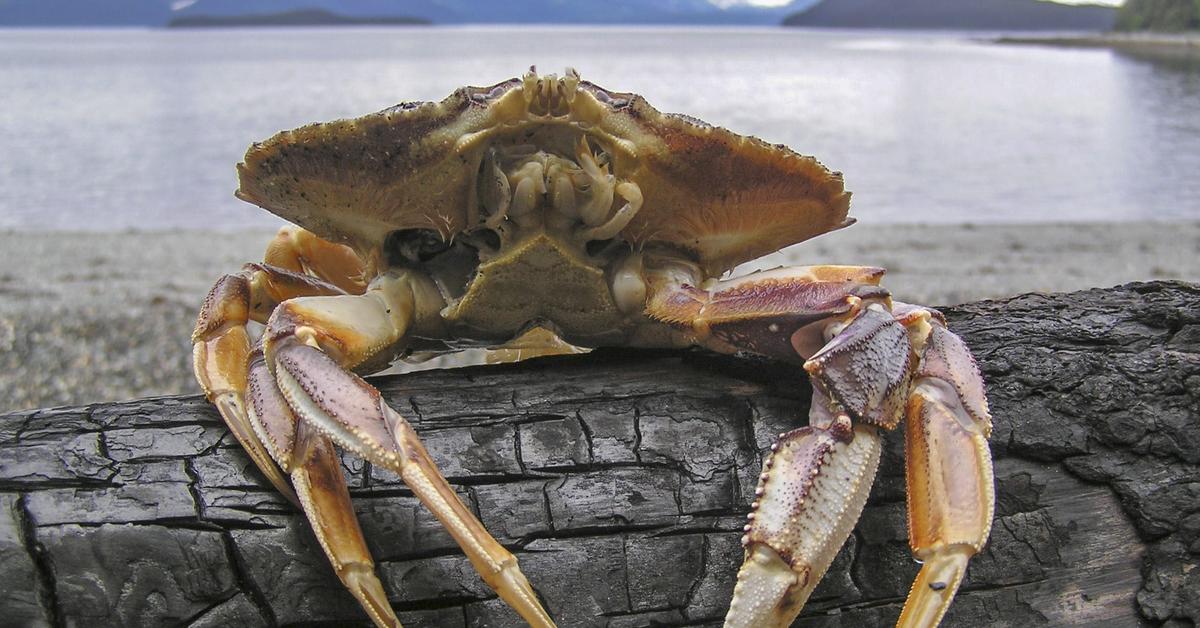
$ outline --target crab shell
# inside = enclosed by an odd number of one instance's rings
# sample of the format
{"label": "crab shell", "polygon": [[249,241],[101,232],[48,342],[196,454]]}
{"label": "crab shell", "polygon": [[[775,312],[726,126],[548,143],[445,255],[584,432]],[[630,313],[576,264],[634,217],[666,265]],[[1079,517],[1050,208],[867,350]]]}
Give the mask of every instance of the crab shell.
{"label": "crab shell", "polygon": [[660,245],[685,252],[712,278],[740,264],[854,222],[847,215],[850,197],[839,172],[832,172],[813,158],[682,115],[661,113],[636,94],[611,92],[569,73],[560,81],[509,80],[490,87],[462,87],[440,102],[407,102],[364,117],[303,126],[251,146],[239,168],[240,188],[236,195],[328,240],[349,245],[365,259],[376,259],[389,232],[407,229],[435,229],[447,241],[475,224],[480,210],[476,183],[485,152],[492,144],[566,142],[554,133],[565,129],[606,150],[614,173],[640,187],[645,204],[619,235],[637,249]]}

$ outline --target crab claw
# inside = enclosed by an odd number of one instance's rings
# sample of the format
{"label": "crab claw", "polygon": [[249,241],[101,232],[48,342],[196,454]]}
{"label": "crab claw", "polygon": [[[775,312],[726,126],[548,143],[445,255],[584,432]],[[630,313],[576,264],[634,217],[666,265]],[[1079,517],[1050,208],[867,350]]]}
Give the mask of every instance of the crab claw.
{"label": "crab claw", "polygon": [[876,284],[883,272],[873,268],[821,267],[783,269],[692,287],[685,272],[667,267],[651,270],[646,310],[651,316],[692,334],[699,343],[721,351],[749,351],[786,360],[803,358],[813,386],[810,426],[782,435],[765,462],[743,541],[746,552],[725,624],[730,627],[786,626],[795,618],[852,529],[867,499],[880,453],[879,429],[892,429],[906,417],[910,544],[915,557],[925,563],[908,597],[898,626],[926,627],[938,624],[963,578],[968,561],[985,543],[994,508],[992,467],[987,443],[990,421],[982,379],[964,342],[949,331],[938,312],[891,301],[888,293]]}
{"label": "crab claw", "polygon": [[[264,322],[277,301],[291,296],[323,294],[327,295],[344,294],[343,289],[319,279],[269,264],[247,264],[242,271],[221,277],[212,287],[198,316],[193,336],[193,368],[197,379],[235,437],[255,464],[276,489],[293,503],[298,503],[288,481],[272,459],[265,444],[255,434],[247,414],[245,399],[248,373],[247,366],[252,344],[246,325],[250,321]],[[268,251],[270,261],[288,261],[301,258],[293,248],[305,244],[309,250],[324,252],[301,237],[292,237],[293,231],[284,229]]]}
{"label": "crab claw", "polygon": [[789,625],[802,608],[854,526],[870,492],[880,454],[880,440],[875,427],[866,425],[853,426],[844,413],[826,428],[808,426],[782,435],[765,463],[743,539],[746,555],[724,625],[728,628],[783,627]]}

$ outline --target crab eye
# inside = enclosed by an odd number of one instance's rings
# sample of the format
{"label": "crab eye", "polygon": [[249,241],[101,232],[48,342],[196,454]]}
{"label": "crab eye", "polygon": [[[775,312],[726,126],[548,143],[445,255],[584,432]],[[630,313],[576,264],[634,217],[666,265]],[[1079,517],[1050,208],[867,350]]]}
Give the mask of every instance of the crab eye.
{"label": "crab eye", "polygon": [[385,240],[384,249],[390,266],[401,266],[425,262],[448,249],[451,244],[444,240],[438,231],[430,229],[405,229],[391,232]]}

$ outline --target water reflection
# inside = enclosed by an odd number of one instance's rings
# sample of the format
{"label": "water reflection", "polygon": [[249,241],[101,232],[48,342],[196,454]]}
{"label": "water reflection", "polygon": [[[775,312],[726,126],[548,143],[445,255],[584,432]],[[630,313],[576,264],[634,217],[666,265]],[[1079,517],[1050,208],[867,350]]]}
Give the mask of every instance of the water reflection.
{"label": "water reflection", "polygon": [[1200,81],[1200,51],[1192,50],[1170,51],[1172,50],[1146,51],[1118,49],[1113,52],[1120,57],[1149,64],[1156,69],[1169,73],[1185,75],[1193,85]]}
{"label": "water reflection", "polygon": [[1121,67],[1126,85],[1121,93],[1127,111],[1126,166],[1124,190],[1131,202],[1142,204],[1147,219],[1171,217],[1176,212],[1168,205],[1174,198],[1195,217],[1200,206],[1196,199],[1200,197],[1200,150],[1188,143],[1186,139],[1200,137],[1200,58],[1167,53],[1112,51],[1113,57]]}

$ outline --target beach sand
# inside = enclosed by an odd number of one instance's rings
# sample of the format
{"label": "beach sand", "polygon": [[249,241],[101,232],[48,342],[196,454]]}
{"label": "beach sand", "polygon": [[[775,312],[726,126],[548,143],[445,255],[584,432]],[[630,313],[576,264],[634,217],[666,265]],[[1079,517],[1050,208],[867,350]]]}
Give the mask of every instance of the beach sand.
{"label": "beach sand", "polygon": [[[190,371],[190,333],[199,304],[216,277],[260,257],[271,232],[243,233],[0,233],[0,407],[0,411],[116,400],[147,396],[198,392]],[[900,300],[936,305],[1010,296],[1030,291],[1067,291],[1153,279],[1200,281],[1200,222],[992,226],[857,225],[764,258],[754,266],[763,269],[786,264],[836,263],[884,266],[890,270],[885,283]]]}

